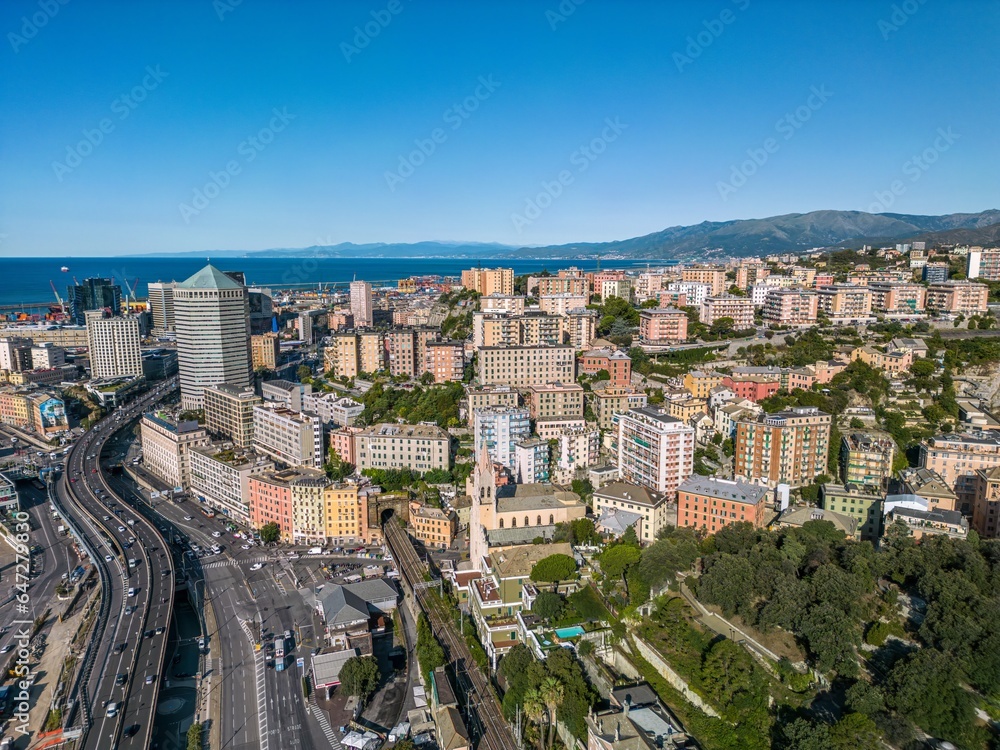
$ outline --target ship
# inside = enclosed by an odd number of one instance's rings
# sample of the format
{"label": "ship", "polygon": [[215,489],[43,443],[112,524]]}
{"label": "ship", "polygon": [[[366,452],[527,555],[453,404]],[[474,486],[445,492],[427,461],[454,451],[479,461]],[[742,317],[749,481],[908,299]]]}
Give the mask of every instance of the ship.
{"label": "ship", "polygon": [[68,266],[62,266],[60,270],[62,271],[60,272],[69,272],[69,270],[70,270]]}

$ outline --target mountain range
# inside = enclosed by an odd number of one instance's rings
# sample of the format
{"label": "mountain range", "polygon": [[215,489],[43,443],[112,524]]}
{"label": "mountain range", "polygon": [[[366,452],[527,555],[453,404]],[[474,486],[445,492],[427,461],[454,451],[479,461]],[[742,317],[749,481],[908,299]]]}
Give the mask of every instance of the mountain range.
{"label": "mountain range", "polygon": [[[541,246],[516,246],[491,243],[440,242],[388,243],[317,245],[304,248],[277,248],[258,251],[212,251],[212,257],[297,257],[360,258],[367,257],[452,258],[589,259],[598,255],[607,260],[624,259],[679,260],[755,256],[778,253],[800,253],[819,248],[858,247],[864,244],[878,246],[908,241],[925,241],[930,246],[941,244],[993,245],[1000,241],[1000,210],[993,209],[977,213],[959,213],[936,216],[825,210],[755,219],[744,219],[671,227],[655,233],[619,241]],[[202,256],[205,250],[175,255]]]}

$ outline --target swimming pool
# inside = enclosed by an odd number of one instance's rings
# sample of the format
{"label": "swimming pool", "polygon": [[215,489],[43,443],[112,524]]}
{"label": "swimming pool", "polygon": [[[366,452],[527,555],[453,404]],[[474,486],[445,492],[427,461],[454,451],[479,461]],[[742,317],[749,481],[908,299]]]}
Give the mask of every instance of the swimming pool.
{"label": "swimming pool", "polygon": [[572,627],[557,629],[553,632],[561,639],[565,639],[583,635],[585,631],[581,626],[577,625]]}

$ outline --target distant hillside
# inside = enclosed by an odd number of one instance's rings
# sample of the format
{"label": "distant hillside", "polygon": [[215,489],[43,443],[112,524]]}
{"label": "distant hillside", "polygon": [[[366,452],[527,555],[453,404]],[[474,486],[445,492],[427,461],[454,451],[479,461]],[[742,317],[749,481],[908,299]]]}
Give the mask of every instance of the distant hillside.
{"label": "distant hillside", "polygon": [[[302,248],[279,248],[260,251],[210,251],[213,257],[410,258],[490,258],[589,259],[598,254],[607,259],[688,260],[803,252],[816,248],[893,244],[914,239],[937,243],[995,244],[1000,238],[1000,210],[935,216],[895,214],[874,214],[857,211],[820,210],[803,214],[790,214],[766,218],[701,223],[696,225],[671,227],[655,233],[624,240],[598,243],[576,243],[539,247],[520,247],[491,243],[429,241],[414,243],[387,243],[319,245]],[[206,256],[206,250],[177,255]]]}
{"label": "distant hillside", "polygon": [[976,214],[953,214],[942,216],[926,216],[895,214],[870,214],[865,212],[828,210],[758,219],[702,223],[697,225],[672,227],[656,233],[622,241],[519,249],[515,254],[524,257],[563,257],[564,253],[599,253],[603,256],[676,259],[756,255],[781,252],[801,252],[818,247],[891,243],[930,234],[968,231],[974,237],[1000,222],[1000,211],[992,210]]}

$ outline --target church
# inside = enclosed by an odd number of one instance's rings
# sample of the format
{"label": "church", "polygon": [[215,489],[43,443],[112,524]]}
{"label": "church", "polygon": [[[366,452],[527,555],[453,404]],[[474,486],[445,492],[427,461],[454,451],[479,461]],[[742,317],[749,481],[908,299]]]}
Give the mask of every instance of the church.
{"label": "church", "polygon": [[483,571],[487,566],[483,561],[492,549],[532,543],[538,536],[550,541],[554,533],[556,525],[585,517],[588,507],[575,492],[564,490],[552,484],[512,484],[496,487],[493,462],[484,443],[480,450],[475,469],[469,479],[468,493],[472,499],[469,528],[470,561],[473,569]]}

